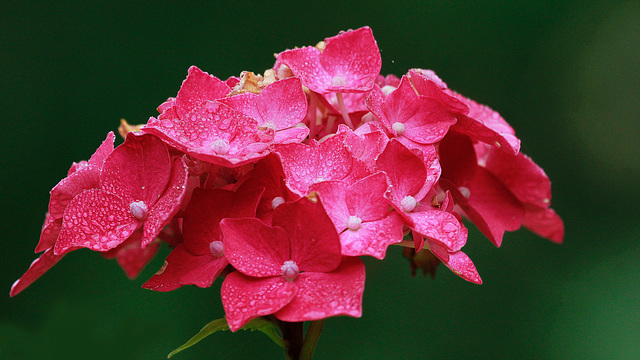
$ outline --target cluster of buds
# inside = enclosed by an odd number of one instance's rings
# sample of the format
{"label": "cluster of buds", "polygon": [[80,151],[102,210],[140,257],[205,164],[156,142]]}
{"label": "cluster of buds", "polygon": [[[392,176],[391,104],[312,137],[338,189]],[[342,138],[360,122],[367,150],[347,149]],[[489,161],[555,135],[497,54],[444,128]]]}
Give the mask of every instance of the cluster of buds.
{"label": "cluster of buds", "polygon": [[383,259],[390,244],[406,247],[413,266],[431,272],[440,262],[467,281],[482,283],[473,261],[462,251],[468,234],[461,217],[466,217],[498,247],[505,232],[524,227],[555,242],[562,242],[564,231],[562,221],[550,207],[550,182],[542,169],[520,151],[520,141],[505,120],[496,112],[449,89],[432,70],[412,69],[401,77],[380,75],[381,61],[379,50],[370,29],[366,27],[337,34],[314,46],[292,49],[278,54],[274,67],[259,76],[249,71],[223,81],[192,66],[177,95],[157,107],[160,114],[139,127],[121,127],[125,142],[114,149],[114,133],[110,133],[89,160],[72,164],[67,176],[52,189],[49,207],[36,252],[43,252],[11,289],[12,297],[23,290],[70,252],[85,247],[117,260],[128,276],[134,278],[155,255],[163,241],[173,248],[161,269],[142,286],[155,291],[171,291],[186,285],[210,287],[217,277],[224,277],[220,294],[229,328],[234,332],[255,318],[270,315],[286,323],[316,320],[338,315],[361,316],[365,273],[361,255]]}

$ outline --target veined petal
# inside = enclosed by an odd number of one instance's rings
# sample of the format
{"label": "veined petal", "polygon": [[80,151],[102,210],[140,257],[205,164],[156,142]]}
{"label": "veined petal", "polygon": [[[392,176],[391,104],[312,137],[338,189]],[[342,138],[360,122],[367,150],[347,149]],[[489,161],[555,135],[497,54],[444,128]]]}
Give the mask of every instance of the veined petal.
{"label": "veined petal", "polygon": [[62,229],[54,248],[56,256],[72,248],[85,247],[95,251],[106,251],[116,247],[127,239],[141,224],[131,213],[129,204],[116,195],[97,189],[92,189],[83,192],[74,198],[67,207],[64,214]]}
{"label": "veined petal", "polygon": [[333,316],[345,315],[359,318],[362,314],[362,299],[365,282],[365,266],[359,258],[344,257],[339,267],[332,272],[327,273],[313,272],[300,273],[294,282],[297,291],[292,300],[283,308],[274,314],[277,319],[292,322],[317,320]]}
{"label": "veined petal", "polygon": [[295,285],[280,276],[275,277],[261,278],[250,277],[236,271],[227,276],[222,284],[221,291],[222,302],[225,312],[228,324],[231,331],[236,331],[241,328],[254,318],[267,315],[273,314],[277,312],[289,303],[296,293]]}

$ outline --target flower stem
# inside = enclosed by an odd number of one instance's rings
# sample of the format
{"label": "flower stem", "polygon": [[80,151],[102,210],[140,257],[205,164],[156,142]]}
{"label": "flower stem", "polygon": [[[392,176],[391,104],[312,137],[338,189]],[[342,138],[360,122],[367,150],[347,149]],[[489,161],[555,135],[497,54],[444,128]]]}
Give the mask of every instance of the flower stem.
{"label": "flower stem", "polygon": [[302,358],[300,356],[303,344],[303,322],[290,322],[280,321],[280,327],[282,334],[283,340],[285,344],[285,355],[287,360],[299,360]]}
{"label": "flower stem", "polygon": [[348,114],[348,112],[344,103],[343,94],[338,92],[336,94],[336,98],[338,103],[338,107],[344,120],[346,125],[353,130],[355,130],[355,129],[351,120]]}
{"label": "flower stem", "polygon": [[300,360],[311,360],[314,351],[322,330],[324,323],[325,319],[319,319],[321,320],[312,321],[306,335],[302,348],[300,356]]}

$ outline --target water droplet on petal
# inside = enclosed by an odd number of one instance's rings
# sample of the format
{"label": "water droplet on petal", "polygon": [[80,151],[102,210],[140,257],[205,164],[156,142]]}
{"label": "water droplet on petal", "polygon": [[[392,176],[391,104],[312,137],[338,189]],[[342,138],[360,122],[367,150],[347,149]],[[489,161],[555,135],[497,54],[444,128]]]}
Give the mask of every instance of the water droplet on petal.
{"label": "water droplet on petal", "polygon": [[222,139],[218,139],[214,141],[213,142],[211,146],[211,147],[214,153],[220,155],[224,155],[228,154],[229,150],[229,146],[227,142]]}

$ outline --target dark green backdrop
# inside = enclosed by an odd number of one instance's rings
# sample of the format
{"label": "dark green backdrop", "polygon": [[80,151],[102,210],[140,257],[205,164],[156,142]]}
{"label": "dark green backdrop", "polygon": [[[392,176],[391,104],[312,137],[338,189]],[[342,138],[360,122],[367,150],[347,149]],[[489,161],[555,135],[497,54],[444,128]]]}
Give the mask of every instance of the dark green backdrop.
{"label": "dark green backdrop", "polygon": [[[23,293],[9,300],[9,287],[30,265],[48,201],[48,191],[62,178],[71,162],[86,159],[110,130],[115,130],[121,116],[133,123],[145,122],[165,98],[174,96],[192,63],[222,79],[248,69],[259,73],[273,64],[272,54],[295,46],[309,45],[349,28],[371,25],[382,52],[384,73],[402,74],[411,66],[434,69],[452,88],[499,111],[513,125],[523,142],[522,150],[533,157],[553,180],[553,206],[566,221],[566,241],[560,247],[524,231],[507,234],[502,248],[497,249],[473,229],[466,250],[479,269],[485,285],[471,285],[441,267],[435,280],[411,276],[398,248],[391,249],[385,261],[368,261],[363,318],[334,318],[327,321],[317,352],[317,359],[640,359],[640,231],[638,210],[640,170],[640,3],[636,1],[470,1],[266,2],[234,1],[226,5],[216,1],[177,4],[140,2],[4,2],[0,4],[0,100],[2,116],[0,132],[2,248],[0,295],[0,359],[161,359],[213,319],[222,317],[218,282],[210,289],[185,288],[164,295],[139,288],[161,265],[167,249],[134,281],[128,281],[116,264],[88,251],[75,251]],[[222,333],[175,357],[179,359],[231,359],[280,358],[281,350],[257,333]]]}

